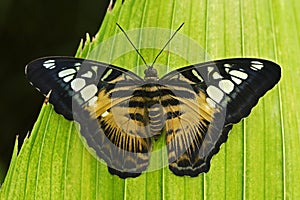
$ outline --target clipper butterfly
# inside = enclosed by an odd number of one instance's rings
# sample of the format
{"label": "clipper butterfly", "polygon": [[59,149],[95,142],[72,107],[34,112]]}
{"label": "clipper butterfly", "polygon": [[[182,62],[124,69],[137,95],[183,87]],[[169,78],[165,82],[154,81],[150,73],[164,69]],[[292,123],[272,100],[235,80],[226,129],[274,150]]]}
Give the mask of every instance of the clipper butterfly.
{"label": "clipper butterfly", "polygon": [[232,125],[249,115],[251,110],[265,93],[276,85],[281,75],[281,69],[276,63],[258,58],[236,58],[219,60],[196,64],[174,70],[159,78],[156,70],[153,65],[147,66],[144,79],[125,69],[105,63],[73,57],[48,57],[35,60],[26,66],[26,74],[28,79],[42,94],[47,95],[50,91],[49,102],[53,105],[56,112],[63,115],[66,119],[78,122],[80,126],[80,133],[85,139],[89,147],[95,151],[96,155],[107,163],[109,172],[123,178],[139,176],[148,167],[153,143],[165,130],[165,140],[170,170],[177,175],[196,176],[200,173],[209,171],[211,157],[218,152],[221,144],[225,142]]}

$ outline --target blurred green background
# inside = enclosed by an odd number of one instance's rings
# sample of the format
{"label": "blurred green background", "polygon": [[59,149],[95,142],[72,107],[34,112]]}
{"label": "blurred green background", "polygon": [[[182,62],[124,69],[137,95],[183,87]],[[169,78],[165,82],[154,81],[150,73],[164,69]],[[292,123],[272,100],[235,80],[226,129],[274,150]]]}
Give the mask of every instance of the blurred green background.
{"label": "blurred green background", "polygon": [[105,14],[110,0],[66,0],[62,1],[58,0],[46,0],[42,1],[34,0],[21,1],[11,0],[0,0],[0,38],[1,42],[0,55],[1,60],[0,67],[0,138],[0,186],[2,183],[9,165],[16,136],[19,135],[19,141],[20,147],[26,135],[31,129],[39,113],[44,97],[30,85],[26,79],[24,73],[24,67],[30,61],[37,58],[45,56],[57,55],[74,56],[81,38],[84,38],[87,31],[92,37],[97,32]]}

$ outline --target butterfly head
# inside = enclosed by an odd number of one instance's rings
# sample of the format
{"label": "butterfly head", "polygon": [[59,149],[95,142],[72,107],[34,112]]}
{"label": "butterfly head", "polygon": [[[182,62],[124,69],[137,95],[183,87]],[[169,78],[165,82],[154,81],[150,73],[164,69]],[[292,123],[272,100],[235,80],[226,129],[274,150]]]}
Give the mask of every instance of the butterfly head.
{"label": "butterfly head", "polygon": [[144,79],[147,80],[157,80],[158,78],[158,74],[156,69],[152,66],[148,67],[144,72],[145,76]]}

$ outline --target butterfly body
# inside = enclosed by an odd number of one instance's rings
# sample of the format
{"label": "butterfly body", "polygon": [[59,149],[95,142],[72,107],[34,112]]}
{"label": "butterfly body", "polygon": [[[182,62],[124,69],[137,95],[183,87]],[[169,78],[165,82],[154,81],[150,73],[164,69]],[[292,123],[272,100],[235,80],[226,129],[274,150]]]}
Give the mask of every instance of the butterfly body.
{"label": "butterfly body", "polygon": [[80,132],[88,145],[95,152],[97,157],[104,160],[108,165],[110,173],[115,174],[123,178],[136,177],[146,170],[149,164],[153,143],[165,131],[165,140],[168,157],[169,168],[177,175],[197,176],[200,172],[208,172],[212,156],[218,152],[221,144],[225,142],[233,124],[238,122],[249,114],[260,98],[279,81],[281,72],[280,67],[276,64],[270,61],[254,58],[243,58],[227,59],[197,64],[175,70],[158,79],[157,70],[152,66],[147,66],[144,79],[125,69],[104,63],[76,58],[64,57],[50,57],[36,60],[28,64],[26,71],[27,77],[33,85],[46,95],[51,91],[49,102],[53,104],[57,113],[61,114],[67,119],[77,121],[80,125]]}

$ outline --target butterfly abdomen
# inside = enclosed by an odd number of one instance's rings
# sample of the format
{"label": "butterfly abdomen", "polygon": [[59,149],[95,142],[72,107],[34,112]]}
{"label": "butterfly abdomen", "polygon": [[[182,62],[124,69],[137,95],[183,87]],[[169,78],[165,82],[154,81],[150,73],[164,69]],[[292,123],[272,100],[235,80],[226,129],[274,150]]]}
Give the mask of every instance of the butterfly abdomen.
{"label": "butterfly abdomen", "polygon": [[[132,98],[138,98],[142,99],[144,107],[145,112],[144,115],[147,120],[147,125],[149,125],[149,131],[150,137],[155,136],[159,136],[164,126],[164,116],[163,107],[161,103],[162,91],[160,91],[160,87],[158,84],[154,83],[151,83],[141,86],[141,90],[135,91],[134,93],[134,97]],[[137,104],[141,105],[141,102]]]}
{"label": "butterfly abdomen", "polygon": [[163,109],[161,105],[157,103],[148,108],[149,125],[150,127],[151,135],[160,135],[161,133],[161,131],[164,126],[164,122]]}

